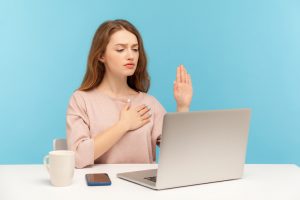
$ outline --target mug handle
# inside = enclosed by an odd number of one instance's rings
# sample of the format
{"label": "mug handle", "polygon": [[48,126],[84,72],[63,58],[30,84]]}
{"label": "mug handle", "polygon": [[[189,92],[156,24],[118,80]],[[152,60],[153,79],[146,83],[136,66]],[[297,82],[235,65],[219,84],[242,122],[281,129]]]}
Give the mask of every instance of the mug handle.
{"label": "mug handle", "polygon": [[46,167],[49,173],[49,155],[45,155],[47,156],[44,156],[43,162],[45,167]]}

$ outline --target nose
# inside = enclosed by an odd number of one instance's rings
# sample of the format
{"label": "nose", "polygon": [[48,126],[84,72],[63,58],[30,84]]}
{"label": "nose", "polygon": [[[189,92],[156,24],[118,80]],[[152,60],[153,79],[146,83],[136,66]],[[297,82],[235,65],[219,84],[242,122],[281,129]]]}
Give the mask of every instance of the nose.
{"label": "nose", "polygon": [[133,52],[130,48],[127,52],[127,59],[129,60],[133,60],[134,58]]}

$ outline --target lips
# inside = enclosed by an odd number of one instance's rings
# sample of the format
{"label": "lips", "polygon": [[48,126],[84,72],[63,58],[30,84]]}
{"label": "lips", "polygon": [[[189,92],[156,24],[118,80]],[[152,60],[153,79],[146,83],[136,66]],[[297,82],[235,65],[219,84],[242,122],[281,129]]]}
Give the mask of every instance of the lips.
{"label": "lips", "polygon": [[130,69],[134,68],[134,64],[132,63],[128,63],[124,65],[126,68]]}

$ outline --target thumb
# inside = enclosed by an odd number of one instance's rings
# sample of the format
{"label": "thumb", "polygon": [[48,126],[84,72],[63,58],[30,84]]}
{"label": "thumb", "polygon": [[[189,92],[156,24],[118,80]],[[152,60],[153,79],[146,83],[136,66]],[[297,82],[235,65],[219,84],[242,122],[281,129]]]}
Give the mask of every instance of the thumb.
{"label": "thumb", "polygon": [[128,99],[124,109],[127,110],[131,107],[131,101],[132,100]]}
{"label": "thumb", "polygon": [[174,90],[177,89],[177,82],[175,81],[174,80],[173,85]]}

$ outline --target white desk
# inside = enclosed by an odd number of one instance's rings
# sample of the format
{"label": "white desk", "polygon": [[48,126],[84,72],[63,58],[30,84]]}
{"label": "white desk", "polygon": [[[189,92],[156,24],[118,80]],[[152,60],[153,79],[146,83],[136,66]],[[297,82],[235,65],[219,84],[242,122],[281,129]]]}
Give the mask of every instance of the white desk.
{"label": "white desk", "polygon": [[[72,185],[67,187],[53,187],[49,181],[49,175],[43,165],[0,165],[0,200],[12,200],[33,199],[42,200],[51,199],[68,200],[66,199],[74,200],[78,199],[83,200],[91,200],[95,199],[100,200],[117,199],[121,200],[128,199],[137,199],[141,200],[148,199],[154,200],[161,199],[200,199],[198,200],[224,199],[233,200],[237,199],[242,200],[300,200],[300,168],[295,165],[246,165],[243,179],[238,180],[221,182],[159,191],[152,190],[120,179],[116,177],[116,173],[128,171],[154,168],[158,165],[136,164],[121,164],[119,165],[96,165],[90,168],[82,169],[76,169]],[[112,186],[102,186],[90,187],[86,185],[84,175],[87,173],[99,173],[101,172],[107,172],[112,180]]]}

